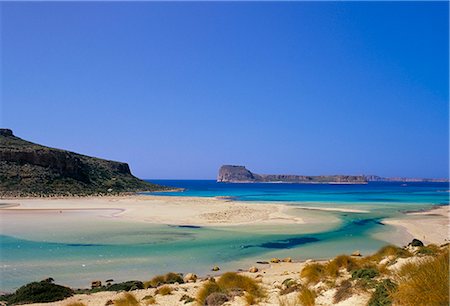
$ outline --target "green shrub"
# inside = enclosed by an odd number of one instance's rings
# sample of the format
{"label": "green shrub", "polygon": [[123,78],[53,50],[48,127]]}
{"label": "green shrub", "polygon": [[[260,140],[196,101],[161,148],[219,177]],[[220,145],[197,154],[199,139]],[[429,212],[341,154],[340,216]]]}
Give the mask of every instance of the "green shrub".
{"label": "green shrub", "polygon": [[418,253],[424,255],[436,255],[440,253],[440,248],[437,246],[433,244],[430,244],[430,245],[419,247]]}
{"label": "green shrub", "polygon": [[73,290],[67,287],[59,285],[44,281],[39,282],[33,282],[23,286],[16,290],[16,292],[10,296],[9,295],[8,302],[9,304],[13,304],[38,303],[53,302],[57,301],[62,300],[73,295]]}
{"label": "green shrub", "polygon": [[144,286],[142,282],[140,281],[129,281],[125,282],[113,284],[110,286],[100,290],[98,291],[129,291],[141,289],[144,289]]}
{"label": "green shrub", "polygon": [[352,278],[357,279],[355,278],[366,279],[371,279],[379,275],[378,271],[374,269],[370,268],[366,269],[367,268],[362,268],[364,269],[359,269],[352,272]]}
{"label": "green shrub", "polygon": [[388,306],[392,304],[392,300],[390,296],[390,295],[396,288],[397,287],[395,283],[394,283],[389,279],[384,279],[376,285],[375,290],[372,295],[368,303],[368,306]]}

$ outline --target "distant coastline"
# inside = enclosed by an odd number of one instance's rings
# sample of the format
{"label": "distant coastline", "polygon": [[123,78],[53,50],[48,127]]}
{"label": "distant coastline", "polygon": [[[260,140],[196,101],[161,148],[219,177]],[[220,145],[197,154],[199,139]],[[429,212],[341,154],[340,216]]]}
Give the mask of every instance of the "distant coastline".
{"label": "distant coastline", "polygon": [[366,184],[369,182],[401,182],[405,183],[412,182],[449,182],[449,179],[435,178],[425,178],[383,177],[375,175],[344,175],[340,174],[336,175],[325,175],[311,176],[301,175],[279,174],[256,174],[249,170],[245,166],[237,165],[224,165],[220,167],[217,179],[217,182],[224,183],[282,183],[305,184],[340,184],[344,185],[349,184]]}

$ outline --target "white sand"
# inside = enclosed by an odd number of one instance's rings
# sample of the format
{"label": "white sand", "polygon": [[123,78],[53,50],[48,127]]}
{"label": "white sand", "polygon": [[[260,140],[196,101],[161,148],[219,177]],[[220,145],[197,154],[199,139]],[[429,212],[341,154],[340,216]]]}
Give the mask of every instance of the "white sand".
{"label": "white sand", "polygon": [[422,241],[426,244],[430,244],[431,243],[439,245],[450,241],[450,235],[449,218],[450,206],[442,206],[435,209],[423,212],[415,212],[406,214],[404,218],[394,219],[387,219],[383,220],[383,223],[399,227],[405,230],[413,237]]}
{"label": "white sand", "polygon": [[[103,212],[111,218],[119,218],[130,221],[145,222],[156,224],[205,226],[222,226],[252,224],[303,224],[307,222],[300,216],[289,214],[289,210],[294,206],[284,204],[250,203],[236,202],[214,198],[168,196],[137,196],[107,197],[69,198],[40,198],[8,199],[0,200],[0,204],[4,204],[0,211],[18,212],[83,211]],[[355,211],[338,208],[328,207],[296,207],[303,209],[310,209],[326,211]]]}

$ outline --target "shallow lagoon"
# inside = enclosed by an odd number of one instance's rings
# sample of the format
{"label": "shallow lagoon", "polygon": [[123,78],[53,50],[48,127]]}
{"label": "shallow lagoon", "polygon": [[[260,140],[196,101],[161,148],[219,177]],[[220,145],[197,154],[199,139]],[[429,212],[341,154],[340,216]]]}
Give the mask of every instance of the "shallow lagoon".
{"label": "shallow lagoon", "polygon": [[[1,212],[1,290],[6,291],[12,290],[25,283],[51,276],[59,283],[82,287],[88,286],[91,280],[112,278],[117,281],[133,279],[148,279],[155,274],[171,271],[182,272],[195,272],[205,276],[213,265],[219,265],[223,270],[245,268],[257,260],[266,260],[272,257],[291,257],[295,259],[326,258],[342,253],[348,253],[358,249],[365,253],[371,252],[388,242],[403,243],[411,238],[395,228],[382,224],[382,218],[401,215],[402,211],[429,208],[433,205],[448,204],[448,183],[415,183],[404,186],[394,183],[374,183],[366,185],[308,185],[286,184],[219,184],[212,181],[159,181],[159,183],[188,189],[175,195],[198,196],[229,196],[239,201],[258,202],[276,201],[293,205],[290,213],[313,219],[318,223],[275,226],[262,226],[252,225],[225,227],[182,227],[133,222],[111,218],[111,210],[33,213]],[[298,205],[310,207],[337,207],[364,210],[369,213],[330,212],[299,209]]]}

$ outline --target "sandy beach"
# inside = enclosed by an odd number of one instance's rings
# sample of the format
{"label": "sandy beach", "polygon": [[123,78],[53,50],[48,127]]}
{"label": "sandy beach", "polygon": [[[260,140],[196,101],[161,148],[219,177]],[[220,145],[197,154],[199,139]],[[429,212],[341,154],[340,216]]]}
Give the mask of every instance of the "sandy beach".
{"label": "sandy beach", "polygon": [[[283,302],[288,303],[295,303],[296,292],[280,296],[280,292],[283,287],[282,282],[288,279],[301,282],[300,272],[310,261],[306,262],[282,262],[274,264],[262,265],[257,265],[259,270],[257,273],[244,272],[240,272],[240,274],[256,279],[267,292],[267,298],[257,304],[264,306],[275,306],[279,305]],[[147,296],[154,296],[156,301],[156,305],[174,306],[185,304],[180,300],[184,294],[195,298],[202,285],[208,280],[205,278],[196,282],[172,285],[169,286],[173,289],[171,295],[159,295],[155,294],[156,289],[152,288],[133,291],[133,295],[140,301]],[[120,298],[125,293],[111,292],[99,292],[91,294],[78,294],[63,301],[51,303],[51,305],[58,306],[63,306],[78,302],[86,305],[99,306],[105,305],[108,301]],[[326,290],[322,289],[323,285],[322,283],[315,286],[323,291],[316,299],[316,304],[321,306],[330,305],[346,306],[363,305],[369,300],[370,296],[368,293],[355,295],[337,304],[333,304],[333,295],[336,289]],[[223,305],[243,306],[248,305],[244,298],[239,296]],[[48,303],[31,304],[37,306],[45,306],[49,305]],[[196,302],[186,304],[188,305],[196,305]]]}
{"label": "sandy beach", "polygon": [[412,212],[405,214],[405,218],[391,219],[387,219],[383,220],[383,223],[395,226],[405,230],[413,237],[421,240],[427,244],[431,243],[439,245],[449,242],[450,236],[449,220],[450,206],[440,206],[431,210],[420,212]]}
{"label": "sandy beach", "polygon": [[[304,224],[305,220],[300,216],[288,213],[292,206],[283,204],[249,203],[235,202],[224,199],[214,198],[170,196],[137,196],[105,197],[68,198],[29,198],[0,200],[1,210],[12,212],[37,212],[94,211],[98,213],[104,212],[104,217],[117,218],[135,222],[145,222],[156,224],[203,226],[212,226],[216,225],[225,226],[252,224],[262,225],[267,224]],[[297,208],[308,210],[314,210],[347,212],[356,212],[349,208],[349,210],[330,207],[301,207]]]}

